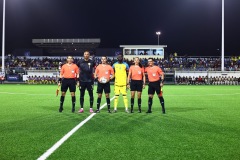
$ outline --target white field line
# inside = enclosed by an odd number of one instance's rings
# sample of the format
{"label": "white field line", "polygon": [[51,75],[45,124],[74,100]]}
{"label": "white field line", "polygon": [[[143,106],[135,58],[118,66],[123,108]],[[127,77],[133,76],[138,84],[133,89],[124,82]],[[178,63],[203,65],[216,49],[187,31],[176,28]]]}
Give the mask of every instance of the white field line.
{"label": "white field line", "polygon": [[[197,97],[212,96],[233,96],[240,95],[240,93],[236,93],[224,94],[195,94],[197,95],[190,94],[192,95],[184,94],[186,95],[183,94],[179,95],[181,94],[177,95],[176,94],[174,95],[169,94],[165,95],[163,91],[163,96],[166,97]],[[148,97],[148,95],[141,95],[144,97]]]}
{"label": "white field line", "polygon": [[0,92],[0,94],[4,94],[13,95],[23,95],[34,96],[38,95],[39,96],[53,96],[57,94],[53,92],[53,94],[37,94],[33,93],[35,94],[27,93],[20,93],[14,92],[16,93],[12,92]]}
{"label": "white field line", "polygon": [[[206,96],[229,96],[240,95],[240,93],[230,93],[228,94],[197,94],[195,95],[191,94],[187,95],[189,94],[180,94],[182,95],[178,94],[180,95],[174,94],[164,94],[163,93],[164,97],[169,97],[167,96],[174,97],[185,97],[185,96],[189,97],[193,97],[197,96],[201,97]],[[16,95],[21,95],[36,96],[55,96],[53,97],[57,96],[53,93],[54,94],[36,94],[26,93],[22,93],[6,92],[0,92],[0,94]],[[141,96],[143,96],[144,97],[149,95],[145,94]],[[130,96],[130,94],[127,95]]]}
{"label": "white field line", "polygon": [[[215,88],[210,89],[212,90],[221,91],[233,91],[240,90],[240,88],[240,86],[238,85],[233,86],[236,87],[236,88],[232,89],[226,89],[228,88],[224,89],[220,88],[222,89]],[[190,90],[188,89],[193,90],[197,90],[195,91],[200,90],[205,90],[207,89],[203,87],[205,86],[200,87],[202,86],[191,86],[187,85],[186,87],[189,87],[186,89]],[[182,90],[184,88],[179,87],[181,88],[175,87],[174,89],[178,90]],[[227,84],[226,87],[228,87]],[[237,87],[239,87],[238,89]]]}
{"label": "white field line", "polygon": [[[96,113],[92,113],[91,115],[86,118],[86,119],[81,122],[70,131],[57,142],[43,154],[36,160],[44,160],[46,159],[56,150],[69,138],[79,129],[92,118],[96,115]],[[106,103],[104,104],[100,107],[100,110],[106,106],[108,104]],[[115,96],[111,98],[110,101],[112,101],[115,97]]]}

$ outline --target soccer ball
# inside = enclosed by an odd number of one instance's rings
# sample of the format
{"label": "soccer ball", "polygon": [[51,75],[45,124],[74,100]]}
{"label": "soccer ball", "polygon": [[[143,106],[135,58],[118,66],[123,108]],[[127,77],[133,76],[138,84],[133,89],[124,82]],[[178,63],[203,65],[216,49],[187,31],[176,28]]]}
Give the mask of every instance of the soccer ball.
{"label": "soccer ball", "polygon": [[101,77],[100,80],[101,83],[106,83],[107,81],[108,80],[104,77]]}

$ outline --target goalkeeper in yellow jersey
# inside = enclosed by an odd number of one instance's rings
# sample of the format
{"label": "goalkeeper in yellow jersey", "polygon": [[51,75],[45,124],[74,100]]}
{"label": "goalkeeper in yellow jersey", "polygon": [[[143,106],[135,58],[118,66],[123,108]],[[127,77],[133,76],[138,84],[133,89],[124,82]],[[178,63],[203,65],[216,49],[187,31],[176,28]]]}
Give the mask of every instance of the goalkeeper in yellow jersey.
{"label": "goalkeeper in yellow jersey", "polygon": [[117,111],[118,99],[120,94],[122,94],[124,102],[125,108],[125,112],[128,113],[128,102],[126,89],[127,85],[127,71],[129,68],[128,64],[124,62],[123,63],[123,59],[122,55],[118,55],[117,60],[118,60],[117,62],[113,64],[113,68],[115,71],[115,77],[114,90],[115,94],[114,105],[114,110],[115,114]]}

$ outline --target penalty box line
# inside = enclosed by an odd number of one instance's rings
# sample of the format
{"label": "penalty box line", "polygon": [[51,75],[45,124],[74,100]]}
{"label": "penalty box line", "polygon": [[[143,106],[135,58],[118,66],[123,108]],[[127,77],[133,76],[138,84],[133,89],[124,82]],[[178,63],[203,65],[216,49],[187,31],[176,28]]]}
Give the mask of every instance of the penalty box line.
{"label": "penalty box line", "polygon": [[[86,118],[86,119],[81,122],[70,131],[57,142],[43,154],[36,160],[44,160],[46,159],[56,150],[69,138],[79,129],[92,118],[96,115],[96,113],[92,113],[91,115]],[[106,103],[104,104],[100,107],[100,110],[106,106],[108,104]],[[111,98],[110,101],[112,101],[115,97],[115,96]]]}

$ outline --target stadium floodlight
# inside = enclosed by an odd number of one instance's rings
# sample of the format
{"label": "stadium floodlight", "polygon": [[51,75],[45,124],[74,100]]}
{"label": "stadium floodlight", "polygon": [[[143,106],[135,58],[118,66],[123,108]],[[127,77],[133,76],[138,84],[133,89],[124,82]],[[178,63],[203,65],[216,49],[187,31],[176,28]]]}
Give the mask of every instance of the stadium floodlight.
{"label": "stadium floodlight", "polygon": [[3,21],[2,36],[2,74],[6,73],[4,72],[5,70],[5,0],[3,0]]}
{"label": "stadium floodlight", "polygon": [[159,44],[159,37],[161,33],[162,32],[157,31],[159,32],[156,32],[156,34],[158,37],[158,46]]}

